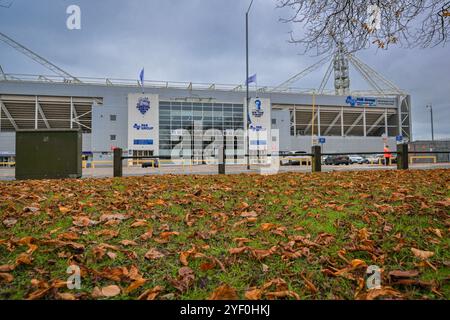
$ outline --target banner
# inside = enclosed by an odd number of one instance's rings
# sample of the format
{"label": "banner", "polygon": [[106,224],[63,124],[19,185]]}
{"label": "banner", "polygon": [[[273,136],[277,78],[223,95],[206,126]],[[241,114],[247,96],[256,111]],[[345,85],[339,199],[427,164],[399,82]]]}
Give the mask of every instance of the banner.
{"label": "banner", "polygon": [[152,150],[156,155],[159,150],[159,96],[152,94],[128,94],[128,150]]}

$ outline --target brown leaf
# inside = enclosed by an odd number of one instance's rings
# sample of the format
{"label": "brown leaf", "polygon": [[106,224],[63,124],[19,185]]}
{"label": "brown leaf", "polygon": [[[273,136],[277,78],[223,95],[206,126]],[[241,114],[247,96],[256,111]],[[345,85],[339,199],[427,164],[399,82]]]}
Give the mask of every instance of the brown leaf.
{"label": "brown leaf", "polygon": [[12,282],[14,279],[13,275],[10,275],[12,274],[0,272],[0,281],[2,281],[8,283]]}
{"label": "brown leaf", "polygon": [[15,269],[15,265],[0,265],[0,272],[9,272],[14,270]]}
{"label": "brown leaf", "polygon": [[285,298],[288,297],[293,298],[297,300],[300,300],[300,296],[295,292],[294,291],[284,290],[286,291],[270,292],[266,293],[265,295],[267,299]]}
{"label": "brown leaf", "polygon": [[71,209],[67,207],[63,206],[59,206],[59,211],[64,214],[69,212],[70,210],[71,212]]}
{"label": "brown leaf", "polygon": [[141,235],[140,238],[141,239],[145,241],[151,238],[152,238],[153,234],[153,230],[151,228],[150,230]]}
{"label": "brown leaf", "polygon": [[161,291],[165,288],[161,286],[157,286],[152,289],[147,290],[142,294],[138,297],[138,300],[155,300],[155,299],[161,292]]}
{"label": "brown leaf", "polygon": [[434,256],[434,252],[421,250],[420,249],[412,248],[411,249],[412,253],[418,258],[422,260],[425,260],[433,256]]}
{"label": "brown leaf", "polygon": [[254,290],[250,290],[245,293],[245,298],[249,300],[260,300],[262,296],[263,292],[264,294],[263,290],[259,289],[252,289]]}
{"label": "brown leaf", "polygon": [[30,265],[32,264],[32,260],[31,255],[30,255],[26,253],[22,253],[17,257],[16,262],[16,264],[19,265],[23,264]]}
{"label": "brown leaf", "polygon": [[164,254],[153,248],[152,248],[145,254],[145,258],[150,259],[158,259],[164,257]]}
{"label": "brown leaf", "polygon": [[102,295],[105,297],[113,297],[119,295],[121,291],[120,288],[116,285],[109,285],[111,286],[103,287],[101,290]]}
{"label": "brown leaf", "polygon": [[95,286],[91,294],[92,298],[99,298],[103,297],[102,290],[101,292],[100,288],[96,287]]}
{"label": "brown leaf", "polygon": [[309,280],[302,274],[300,274],[300,275],[304,281],[306,286],[309,290],[310,291],[315,294],[316,292],[317,294],[318,290],[313,283]]}
{"label": "brown leaf", "polygon": [[231,254],[239,254],[244,252],[250,249],[249,247],[245,246],[237,248],[231,248],[227,251]]}
{"label": "brown leaf", "polygon": [[389,271],[389,276],[394,277],[400,278],[404,278],[415,277],[419,275],[419,272],[415,270],[410,270],[406,271],[400,270]]}
{"label": "brown leaf", "polygon": [[216,264],[212,262],[205,262],[200,265],[200,270],[204,271],[211,270],[215,268]]}
{"label": "brown leaf", "polygon": [[277,225],[273,223],[262,223],[260,227],[262,231],[267,231],[273,229],[277,227]]}
{"label": "brown leaf", "polygon": [[135,241],[129,240],[122,240],[120,243],[125,246],[136,246],[138,245]]}
{"label": "brown leaf", "polygon": [[9,228],[13,226],[17,223],[18,220],[14,218],[10,217],[11,218],[7,218],[3,220],[3,225],[4,223],[5,227]]}
{"label": "brown leaf", "polygon": [[106,229],[96,232],[97,237],[98,236],[102,236],[107,238],[110,239],[117,237],[119,235],[119,231],[107,229]]}
{"label": "brown leaf", "polygon": [[133,223],[132,222],[131,227],[134,228],[146,226],[148,226],[148,222],[146,220],[138,219]]}
{"label": "brown leaf", "polygon": [[125,294],[127,294],[135,290],[145,284],[147,280],[143,278],[141,278],[136,280],[127,287],[124,291]]}
{"label": "brown leaf", "polygon": [[180,234],[178,233],[180,232],[173,231],[169,232],[170,231],[165,232],[162,232],[159,236],[159,238],[166,240],[167,240],[171,237],[175,235],[175,236]]}
{"label": "brown leaf", "polygon": [[359,295],[356,299],[359,300],[372,300],[376,299],[380,297],[392,297],[401,298],[402,294],[398,291],[390,287],[382,287],[384,288],[376,289],[372,289],[367,292],[367,293]]}
{"label": "brown leaf", "polygon": [[226,284],[223,284],[214,290],[214,292],[210,295],[208,299],[211,300],[237,300],[238,298],[237,294],[235,289]]}
{"label": "brown leaf", "polygon": [[117,256],[117,254],[113,252],[109,251],[108,250],[107,254],[110,259],[115,260]]}
{"label": "brown leaf", "polygon": [[245,212],[241,213],[241,215],[239,216],[246,218],[255,218],[259,215],[254,211],[249,211],[251,212]]}
{"label": "brown leaf", "polygon": [[56,296],[61,300],[77,300],[77,298],[71,293],[57,293]]}

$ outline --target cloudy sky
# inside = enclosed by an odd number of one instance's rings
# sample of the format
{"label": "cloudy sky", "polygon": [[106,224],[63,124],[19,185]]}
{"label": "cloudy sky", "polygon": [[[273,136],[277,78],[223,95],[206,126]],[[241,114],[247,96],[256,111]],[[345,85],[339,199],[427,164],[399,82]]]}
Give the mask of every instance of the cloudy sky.
{"label": "cloudy sky", "polygon": [[[0,8],[0,31],[33,50],[75,76],[122,78],[136,79],[141,68],[145,67],[147,80],[188,81],[206,83],[238,84],[245,82],[245,12],[251,0],[0,0],[0,4],[12,3],[10,8]],[[415,50],[396,48],[382,51],[374,48],[358,53],[359,58],[412,95],[413,107],[413,135],[416,140],[430,138],[430,114],[424,107],[432,102],[434,114],[436,138],[450,138],[450,44],[445,47]],[[315,57],[302,55],[302,48],[288,43],[289,32],[294,26],[279,22],[279,18],[289,15],[287,10],[276,9],[275,0],[254,0],[250,18],[250,72],[258,74],[258,85],[277,85],[319,59]],[[51,73],[0,41],[0,64],[6,73],[47,74]],[[67,30],[66,25],[66,8],[72,4],[80,5],[82,12],[82,30]],[[317,88],[326,69],[326,65],[293,85],[302,88]],[[353,89],[363,89],[368,87],[355,75],[352,80]]]}

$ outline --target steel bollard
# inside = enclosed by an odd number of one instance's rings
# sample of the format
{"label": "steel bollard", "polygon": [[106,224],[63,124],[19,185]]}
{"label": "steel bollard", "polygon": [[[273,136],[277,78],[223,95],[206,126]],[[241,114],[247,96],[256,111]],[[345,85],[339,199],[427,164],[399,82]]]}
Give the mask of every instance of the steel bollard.
{"label": "steel bollard", "polygon": [[116,177],[122,177],[123,173],[122,160],[122,154],[123,150],[120,148],[115,148],[113,151],[113,176]]}
{"label": "steel bollard", "polygon": [[219,148],[218,151],[219,154],[218,155],[219,164],[218,165],[218,173],[221,174],[225,174],[225,148],[223,143]]}
{"label": "steel bollard", "polygon": [[397,157],[397,169],[400,170],[407,170],[409,166],[409,155],[408,144],[406,143],[401,144],[397,145],[398,152]]}
{"label": "steel bollard", "polygon": [[321,146],[319,145],[316,145],[312,146],[312,172],[321,172]]}

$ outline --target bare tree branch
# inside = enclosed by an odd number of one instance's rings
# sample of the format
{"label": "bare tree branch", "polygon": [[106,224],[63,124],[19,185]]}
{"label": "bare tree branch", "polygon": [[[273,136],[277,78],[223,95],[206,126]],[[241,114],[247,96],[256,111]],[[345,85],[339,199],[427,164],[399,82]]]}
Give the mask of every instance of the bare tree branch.
{"label": "bare tree branch", "polygon": [[[277,0],[277,8],[291,8],[292,15],[279,19],[283,22],[291,24],[301,31],[299,35],[291,31],[290,42],[304,45],[304,53],[314,51],[319,55],[333,50],[340,41],[351,51],[355,51],[375,45],[379,48],[386,49],[394,43],[405,47],[432,47],[440,44],[444,45],[449,41],[450,31],[450,1],[446,0]],[[379,9],[379,13],[369,10],[372,5]]]}

